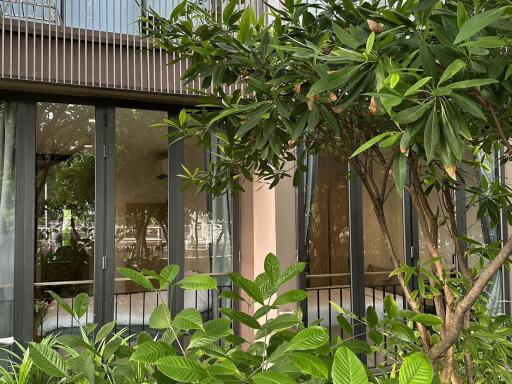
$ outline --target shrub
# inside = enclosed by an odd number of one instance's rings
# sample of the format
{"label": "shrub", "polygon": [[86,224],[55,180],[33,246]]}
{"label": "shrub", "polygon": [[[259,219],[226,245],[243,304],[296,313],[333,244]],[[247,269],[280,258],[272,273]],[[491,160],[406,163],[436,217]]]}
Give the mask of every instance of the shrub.
{"label": "shrub", "polygon": [[[386,298],[386,316],[379,320],[371,307],[364,322],[369,327],[370,343],[352,337],[342,340],[339,336],[330,341],[327,329],[318,325],[304,326],[300,310],[280,313],[279,308],[305,300],[308,294],[303,290],[279,291],[283,284],[303,271],[304,263],[295,263],[282,271],[277,257],[269,253],[265,261],[265,272],[252,281],[234,273],[230,274],[231,280],[240,291],[225,291],[220,296],[246,306],[247,311],[230,308],[221,308],[222,317],[204,322],[200,313],[195,308],[186,308],[174,315],[164,300],[153,312],[149,320],[150,332],[142,332],[136,335],[127,335],[126,329],[114,333],[115,322],[110,322],[98,329],[96,325],[81,323],[90,299],[85,293],[78,294],[72,308],[56,294],[51,293],[62,309],[72,316],[79,325],[79,335],[49,335],[39,343],[31,342],[26,348],[18,344],[19,354],[9,352],[8,367],[0,370],[0,382],[8,384],[37,383],[107,383],[111,384],[156,383],[244,383],[263,384],[316,383],[355,384],[374,383],[427,384],[433,381],[433,368],[428,358],[419,348],[418,334],[403,319],[411,316],[409,311],[398,311],[396,304],[390,296]],[[212,277],[204,275],[189,276],[176,283],[179,267],[170,264],[158,274],[150,271],[140,272],[125,268],[118,269],[121,273],[145,289],[157,292],[179,288],[196,290],[217,289]],[[361,353],[386,352],[385,339],[392,347],[387,355],[389,363],[372,372],[365,367],[356,354]],[[335,305],[341,327],[351,332],[350,321],[362,321]],[[248,328],[254,335],[251,341],[243,339],[232,330],[236,323]]]}

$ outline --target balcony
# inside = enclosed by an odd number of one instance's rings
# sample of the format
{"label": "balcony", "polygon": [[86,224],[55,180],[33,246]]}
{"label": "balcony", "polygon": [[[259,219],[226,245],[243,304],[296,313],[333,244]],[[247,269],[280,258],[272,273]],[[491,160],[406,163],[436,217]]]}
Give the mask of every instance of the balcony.
{"label": "balcony", "polygon": [[[186,63],[172,64],[173,58],[159,49],[152,48],[150,41],[140,37],[140,28],[139,18],[147,13],[147,9],[153,9],[164,15],[169,15],[177,1],[173,0],[0,0],[0,79],[37,83],[55,84],[168,94],[187,94],[191,92],[178,81],[186,67]],[[198,87],[194,83],[191,88]]]}

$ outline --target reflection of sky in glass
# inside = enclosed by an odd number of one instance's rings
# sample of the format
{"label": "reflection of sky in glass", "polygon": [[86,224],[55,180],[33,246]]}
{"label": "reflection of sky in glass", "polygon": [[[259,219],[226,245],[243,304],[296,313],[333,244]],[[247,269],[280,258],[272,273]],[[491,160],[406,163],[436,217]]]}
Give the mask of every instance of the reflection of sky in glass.
{"label": "reflection of sky in glass", "polygon": [[163,16],[169,16],[171,11],[180,0],[28,0],[24,1],[16,0],[0,0],[1,13],[7,17],[27,19],[36,21],[63,24],[68,27],[80,28],[127,34],[139,34],[138,19],[141,15],[141,4],[148,8],[153,9]]}

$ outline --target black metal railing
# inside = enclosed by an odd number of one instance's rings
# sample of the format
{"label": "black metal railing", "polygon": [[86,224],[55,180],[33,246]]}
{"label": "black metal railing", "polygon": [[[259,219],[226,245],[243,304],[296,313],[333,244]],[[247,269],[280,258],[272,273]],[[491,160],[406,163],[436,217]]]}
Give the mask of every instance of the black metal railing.
{"label": "black metal railing", "polygon": [[[131,292],[118,292],[114,294],[113,318],[116,322],[115,331],[126,328],[128,335],[149,330],[149,319],[154,309],[163,302],[168,303],[168,290],[154,292],[138,289]],[[34,338],[37,339],[52,333],[69,334],[77,334],[80,326],[75,319],[63,310],[59,304],[46,295],[35,300],[34,331]],[[233,289],[231,284],[218,285],[217,290],[189,291],[184,291],[184,308],[194,307],[201,313],[204,321],[221,317],[220,307],[232,307],[232,302],[220,296],[222,292]],[[92,280],[88,281],[37,283],[36,288],[64,293],[62,298],[68,305],[73,306],[75,297],[78,293],[89,292],[90,296],[90,302],[88,310],[79,322],[84,324],[94,322],[94,297],[92,297]]]}

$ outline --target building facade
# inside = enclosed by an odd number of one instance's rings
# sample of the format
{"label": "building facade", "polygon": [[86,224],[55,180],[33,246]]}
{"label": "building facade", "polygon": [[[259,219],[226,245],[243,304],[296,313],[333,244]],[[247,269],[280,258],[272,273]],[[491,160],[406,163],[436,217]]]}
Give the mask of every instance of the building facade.
{"label": "building facade", "polygon": [[[349,177],[349,164],[327,154],[311,158],[309,170],[298,189],[287,179],[270,191],[265,184],[247,183],[243,194],[216,197],[181,188],[182,163],[189,168],[203,167],[212,156],[189,141],[168,144],[168,129],[163,120],[196,101],[193,91],[199,84],[185,85],[179,80],[188,63],[179,64],[141,35],[142,27],[138,20],[150,7],[162,14],[170,14],[177,1],[171,0],[0,0],[0,251],[0,338],[13,336],[23,340],[38,339],[52,332],[71,333],[77,328],[47,292],[53,290],[71,304],[76,293],[87,293],[92,301],[86,320],[101,323],[116,320],[119,327],[134,332],[146,329],[151,311],[158,305],[158,297],[131,284],[115,270],[119,267],[158,270],[169,263],[181,265],[181,275],[206,272],[217,278],[219,292],[178,293],[170,300],[175,309],[194,306],[207,318],[219,317],[218,306],[232,304],[218,297],[221,291],[232,288],[226,273],[235,270],[252,279],[263,270],[263,259],[268,252],[275,252],[285,265],[300,259],[308,263],[307,272],[287,286],[308,289],[309,300],[301,307],[308,322],[319,321],[330,328],[332,336],[340,332],[330,300],[362,316],[371,304],[381,313],[384,297],[390,294],[405,308],[398,281],[388,276],[392,269],[369,199],[358,180]],[[410,200],[391,190],[385,207],[391,225],[393,242],[399,244],[404,263],[413,265],[425,250]],[[468,212],[457,217],[475,239],[489,241],[507,237],[507,227],[487,228]],[[508,299],[508,278],[504,272],[498,282],[496,296],[502,304]],[[454,254],[447,237],[441,232],[440,247],[446,255]],[[495,166],[494,176],[506,182],[508,170]],[[204,4],[221,13],[223,2]],[[462,189],[457,196],[458,205],[464,207],[465,197]],[[255,6],[258,17],[264,10]]]}

